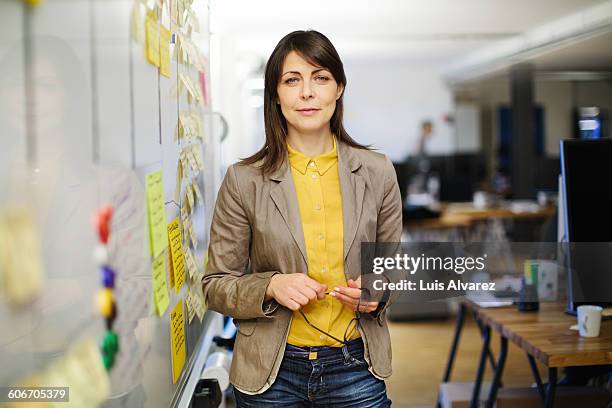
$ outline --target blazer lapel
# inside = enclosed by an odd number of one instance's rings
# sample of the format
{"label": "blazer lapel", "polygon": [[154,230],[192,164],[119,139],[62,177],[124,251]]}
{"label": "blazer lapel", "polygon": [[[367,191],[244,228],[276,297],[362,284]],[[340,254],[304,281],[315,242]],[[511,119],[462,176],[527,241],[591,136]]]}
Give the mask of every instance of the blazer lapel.
{"label": "blazer lapel", "polygon": [[338,140],[338,161],[339,177],[342,199],[343,221],[344,251],[344,261],[354,241],[361,216],[365,189],[365,182],[363,178],[357,171],[361,166],[361,163],[349,146]]}
{"label": "blazer lapel", "polygon": [[[293,179],[287,158],[281,167],[269,177],[273,182],[270,191],[270,196],[280,213],[301,253],[305,263],[308,265],[304,236],[295,185]],[[271,228],[276,228],[276,226],[271,226]]]}

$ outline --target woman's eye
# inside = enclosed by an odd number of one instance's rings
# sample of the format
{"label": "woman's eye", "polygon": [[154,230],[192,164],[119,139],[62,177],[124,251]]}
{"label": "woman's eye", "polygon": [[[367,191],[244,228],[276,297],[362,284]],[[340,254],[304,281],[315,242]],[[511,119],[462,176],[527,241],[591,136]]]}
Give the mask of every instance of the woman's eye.
{"label": "woman's eye", "polygon": [[290,78],[286,80],[285,83],[290,84],[296,83],[299,80],[296,78]]}
{"label": "woman's eye", "polygon": [[322,81],[326,81],[330,79],[326,76],[319,75],[321,76],[317,76],[316,79]]}

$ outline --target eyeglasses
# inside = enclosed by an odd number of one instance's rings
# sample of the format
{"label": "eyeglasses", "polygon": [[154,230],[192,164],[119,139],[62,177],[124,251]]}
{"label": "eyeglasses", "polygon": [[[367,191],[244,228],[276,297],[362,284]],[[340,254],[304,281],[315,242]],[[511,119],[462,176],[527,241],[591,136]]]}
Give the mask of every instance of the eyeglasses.
{"label": "eyeglasses", "polygon": [[345,331],[343,338],[345,340],[341,340],[327,332],[319,328],[310,322],[302,310],[303,309],[299,309],[300,313],[308,325],[310,326],[319,332],[346,346],[351,339],[347,339],[347,336],[354,332],[355,329],[359,330],[360,326],[360,322],[361,316],[359,311],[360,307],[360,300],[359,298],[358,303],[357,311],[355,313],[355,317],[351,319]]}

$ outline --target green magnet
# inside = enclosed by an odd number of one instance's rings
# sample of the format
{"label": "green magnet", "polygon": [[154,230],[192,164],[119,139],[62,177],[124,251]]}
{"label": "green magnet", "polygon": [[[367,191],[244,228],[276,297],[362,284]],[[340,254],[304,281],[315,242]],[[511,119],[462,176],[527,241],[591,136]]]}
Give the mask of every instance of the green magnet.
{"label": "green magnet", "polygon": [[113,356],[118,352],[119,348],[119,342],[117,333],[111,330],[105,332],[101,347],[105,355],[107,354]]}
{"label": "green magnet", "polygon": [[114,363],[114,355],[108,354],[103,352],[103,363],[106,370],[110,370],[112,367]]}

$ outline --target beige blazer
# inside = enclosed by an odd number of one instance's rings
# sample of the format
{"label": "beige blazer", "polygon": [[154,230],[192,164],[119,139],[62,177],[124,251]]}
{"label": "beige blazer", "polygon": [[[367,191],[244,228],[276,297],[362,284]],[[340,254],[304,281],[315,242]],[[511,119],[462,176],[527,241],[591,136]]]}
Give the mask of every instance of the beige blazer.
{"label": "beige blazer", "polygon": [[[274,301],[264,304],[265,291],[271,278],[276,273],[307,273],[308,263],[296,191],[288,159],[275,173],[265,177],[253,166],[234,164],[228,170],[218,194],[210,231],[209,264],[201,284],[208,308],[233,317],[238,330],[229,380],[239,389],[251,393],[263,392],[274,382],[282,359],[293,313]],[[346,278],[357,279],[360,274],[360,262],[361,242],[400,242],[402,227],[402,204],[395,171],[389,159],[384,155],[376,152],[353,148],[338,140],[338,167],[342,201],[344,237],[344,265]],[[379,378],[387,378],[391,373],[391,346],[385,315],[390,300],[375,313],[364,315],[361,320],[361,333],[365,348],[365,358],[372,373]]]}

